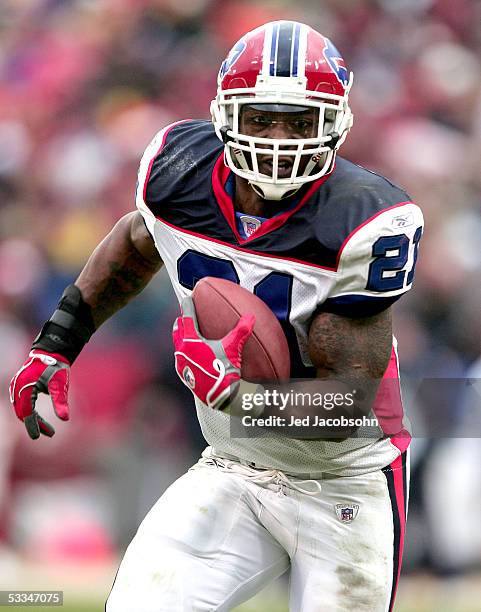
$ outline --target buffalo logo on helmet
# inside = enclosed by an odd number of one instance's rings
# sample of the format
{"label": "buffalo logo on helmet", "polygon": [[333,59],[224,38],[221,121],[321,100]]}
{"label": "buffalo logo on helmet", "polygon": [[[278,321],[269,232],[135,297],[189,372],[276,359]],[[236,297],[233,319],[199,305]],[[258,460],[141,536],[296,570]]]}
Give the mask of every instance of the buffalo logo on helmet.
{"label": "buffalo logo on helmet", "polygon": [[327,62],[341,84],[342,84],[345,89],[349,83],[349,74],[344,61],[339,52],[329,39],[325,37],[325,46],[323,50],[324,58],[325,56]]}
{"label": "buffalo logo on helmet", "polygon": [[225,75],[237,61],[242,54],[245,50],[247,46],[245,41],[241,38],[231,50],[228,55],[226,59],[222,63],[219,72],[219,78],[222,79]]}

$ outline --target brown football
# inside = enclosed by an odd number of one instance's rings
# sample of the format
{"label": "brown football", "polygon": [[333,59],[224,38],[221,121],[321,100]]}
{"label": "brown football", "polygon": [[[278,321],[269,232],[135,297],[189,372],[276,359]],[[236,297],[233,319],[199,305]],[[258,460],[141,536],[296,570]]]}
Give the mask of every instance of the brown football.
{"label": "brown football", "polygon": [[262,300],[239,285],[228,280],[211,277],[205,277],[196,284],[192,294],[200,331],[203,336],[209,339],[219,339],[225,336],[236,324],[242,315],[251,313],[255,315],[255,323],[253,333],[248,339],[243,349],[241,374],[244,379],[259,381],[265,380],[280,381],[288,379],[290,374],[290,358],[288,344],[280,323],[274,314]]}

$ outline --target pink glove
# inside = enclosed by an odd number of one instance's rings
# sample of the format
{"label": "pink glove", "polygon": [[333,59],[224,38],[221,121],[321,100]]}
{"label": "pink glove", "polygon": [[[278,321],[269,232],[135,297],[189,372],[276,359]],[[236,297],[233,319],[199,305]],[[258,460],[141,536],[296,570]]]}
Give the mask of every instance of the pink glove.
{"label": "pink glove", "polygon": [[13,405],[17,417],[24,422],[29,436],[33,439],[38,439],[41,433],[51,438],[55,432],[54,428],[37,413],[35,409],[36,400],[39,392],[48,393],[51,397],[53,406],[58,417],[65,421],[69,419],[68,395],[69,375],[70,365],[66,359],[60,355],[38,350],[33,350],[29,353],[29,357],[12,379],[9,387],[10,401]]}
{"label": "pink glove", "polygon": [[255,315],[243,315],[235,327],[222,340],[209,340],[201,336],[198,327],[194,304],[191,298],[187,297],[182,302],[182,311],[183,315],[174,321],[173,334],[175,365],[176,371],[182,381],[200,401],[214,409],[222,409],[236,391],[240,381],[241,355],[245,343],[252,332],[255,320]]}

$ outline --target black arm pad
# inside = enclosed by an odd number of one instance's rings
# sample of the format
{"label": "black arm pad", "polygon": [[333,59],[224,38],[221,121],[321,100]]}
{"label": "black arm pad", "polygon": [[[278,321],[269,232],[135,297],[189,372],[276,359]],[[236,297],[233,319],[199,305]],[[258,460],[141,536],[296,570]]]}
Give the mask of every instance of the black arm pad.
{"label": "black arm pad", "polygon": [[66,288],[53,315],[43,326],[39,334],[33,343],[32,348],[60,354],[72,364],[96,329],[93,319],[90,306],[84,302],[80,290],[73,284]]}

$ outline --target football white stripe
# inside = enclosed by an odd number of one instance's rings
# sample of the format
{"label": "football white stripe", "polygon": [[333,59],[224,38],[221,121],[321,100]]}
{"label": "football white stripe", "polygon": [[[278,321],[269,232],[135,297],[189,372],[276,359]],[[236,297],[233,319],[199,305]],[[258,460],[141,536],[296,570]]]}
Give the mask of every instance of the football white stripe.
{"label": "football white stripe", "polygon": [[271,49],[272,37],[273,25],[269,23],[265,29],[262,66],[261,74],[265,77],[269,76],[270,62]]}
{"label": "football white stripe", "polygon": [[298,77],[305,77],[305,69],[307,49],[307,44],[308,28],[305,24],[301,24],[301,28],[299,40],[298,63]]}

